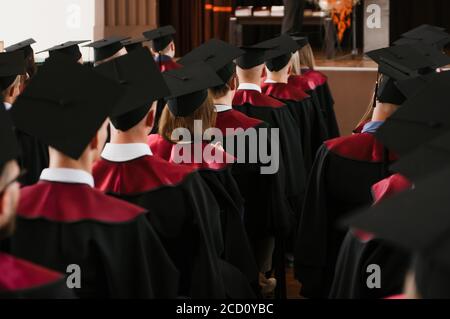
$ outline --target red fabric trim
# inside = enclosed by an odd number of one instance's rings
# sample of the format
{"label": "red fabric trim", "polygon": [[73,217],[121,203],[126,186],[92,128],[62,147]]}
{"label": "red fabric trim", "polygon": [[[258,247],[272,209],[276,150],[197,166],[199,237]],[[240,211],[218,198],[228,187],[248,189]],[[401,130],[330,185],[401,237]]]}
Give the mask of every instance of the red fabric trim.
{"label": "red fabric trim", "polygon": [[112,162],[103,159],[97,162],[94,168],[93,173],[96,185],[101,191],[127,195],[148,192],[161,187],[170,186],[174,186],[180,183],[193,172],[193,168],[174,165],[164,160],[156,155],[151,156],[145,156],[131,161],[123,162]]}
{"label": "red fabric trim", "polygon": [[158,134],[153,134],[148,137],[148,144],[150,147],[153,153],[157,155],[161,158],[167,161],[169,161],[174,144],[168,141],[160,135]]}
{"label": "red fabric trim", "polygon": [[400,295],[396,295],[384,298],[384,300],[405,300],[410,299],[404,294],[398,294]]}
{"label": "red fabric trim", "polygon": [[325,84],[328,80],[327,76],[326,76],[322,73],[318,71],[313,70],[309,70],[304,73],[303,74],[304,77],[311,81],[317,86],[321,86]]}
{"label": "red fabric trim", "polygon": [[263,83],[262,88],[263,93],[274,98],[281,100],[302,101],[310,97],[307,94],[298,87],[292,84],[287,83]]}
{"label": "red fabric trim", "polygon": [[233,101],[233,105],[237,106],[241,106],[245,104],[249,104],[253,106],[279,108],[286,106],[281,102],[273,98],[254,90],[238,90],[235,95]]}
{"label": "red fabric trim", "polygon": [[21,199],[18,211],[18,216],[28,219],[44,218],[53,221],[70,223],[85,220],[89,220],[110,223],[116,223],[127,222],[146,212],[143,208],[125,202],[106,195],[98,190],[94,189],[87,185],[41,181],[38,184],[21,189]]}
{"label": "red fabric trim", "polygon": [[249,117],[242,113],[235,110],[228,110],[230,111],[221,112],[217,113],[216,128],[220,129],[225,136],[227,127],[228,128],[236,129],[241,128],[246,131],[249,128],[255,127],[261,124],[263,121]]}
{"label": "red fabric trim", "polygon": [[13,291],[17,291],[35,288],[41,286],[47,285],[62,279],[63,275],[40,266],[4,253],[0,253],[0,291],[4,291],[8,292]]}
{"label": "red fabric trim", "polygon": [[374,199],[376,204],[392,196],[400,193],[411,188],[413,184],[409,180],[400,174],[395,174],[383,180],[372,186],[372,191]]}
{"label": "red fabric trim", "polygon": [[301,88],[304,91],[310,91],[315,90],[317,86],[315,82],[307,77],[302,75],[291,75],[288,80],[289,84],[291,84]]}
{"label": "red fabric trim", "polygon": [[[384,147],[381,143],[376,140],[374,135],[369,133],[362,133],[360,134],[355,134],[350,136],[342,137],[326,141],[325,144],[329,151],[342,157],[354,160],[372,162],[379,163],[383,161]],[[395,161],[398,157],[391,152],[390,153],[390,161]]]}
{"label": "red fabric trim", "polygon": [[183,66],[172,60],[167,60],[169,61],[156,62],[161,72],[164,72],[172,70],[181,68]]}

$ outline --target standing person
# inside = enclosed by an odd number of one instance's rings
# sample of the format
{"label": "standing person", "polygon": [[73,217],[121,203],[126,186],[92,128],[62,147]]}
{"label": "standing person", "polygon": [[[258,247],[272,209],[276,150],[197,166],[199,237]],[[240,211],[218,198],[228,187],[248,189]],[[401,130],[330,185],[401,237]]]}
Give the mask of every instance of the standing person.
{"label": "standing person", "polygon": [[283,0],[285,8],[285,14],[282,27],[282,33],[287,34],[297,32],[301,32],[303,26],[304,12],[306,0]]}
{"label": "standing person", "polygon": [[48,60],[12,108],[11,115],[18,127],[49,144],[50,167],[42,172],[39,183],[22,189],[18,213],[18,226],[16,234],[11,240],[11,252],[21,257],[65,273],[69,266],[79,269],[74,291],[80,298],[172,298],[177,297],[178,273],[161,243],[153,227],[148,221],[145,209],[105,195],[94,188],[94,179],[91,174],[93,165],[104,145],[106,138],[107,119],[124,92],[121,86],[97,74],[88,67],[80,65],[64,55],[56,55]]}
{"label": "standing person", "polygon": [[[15,299],[31,298],[42,299],[60,299],[73,298],[74,296],[67,286],[66,281],[63,275],[58,273],[3,252],[0,252],[0,298]],[[16,211],[20,198],[20,192],[17,180],[20,175],[20,169],[15,159],[19,152],[19,146],[16,141],[10,117],[2,106],[0,109],[0,147],[2,150],[0,157],[0,242],[13,235],[15,228]]]}

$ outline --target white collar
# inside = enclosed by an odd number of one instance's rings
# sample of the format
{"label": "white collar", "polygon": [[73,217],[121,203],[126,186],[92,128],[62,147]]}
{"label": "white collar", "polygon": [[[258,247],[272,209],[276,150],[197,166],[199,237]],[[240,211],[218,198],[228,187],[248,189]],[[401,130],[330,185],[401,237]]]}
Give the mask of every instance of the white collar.
{"label": "white collar", "polygon": [[90,187],[94,187],[94,180],[93,176],[89,173],[85,171],[77,169],[61,168],[47,168],[42,171],[40,178],[42,180],[53,182],[57,182],[77,184],[86,184],[90,186]]}
{"label": "white collar", "polygon": [[12,108],[12,104],[5,102],[4,103],[5,108],[7,111],[10,110]]}
{"label": "white collar", "polygon": [[228,105],[217,104],[219,105],[215,105],[216,112],[219,113],[227,111],[232,109],[232,106]]}
{"label": "white collar", "polygon": [[266,79],[265,82],[266,83],[270,84],[277,83],[279,83],[271,79]]}
{"label": "white collar", "polygon": [[152,156],[153,154],[150,148],[147,144],[143,143],[118,144],[107,143],[102,153],[101,157],[109,161],[116,162],[124,162],[129,161],[145,156]]}
{"label": "white collar", "polygon": [[251,83],[241,83],[238,88],[238,90],[250,90],[259,91],[257,92],[262,93],[261,87],[259,85]]}

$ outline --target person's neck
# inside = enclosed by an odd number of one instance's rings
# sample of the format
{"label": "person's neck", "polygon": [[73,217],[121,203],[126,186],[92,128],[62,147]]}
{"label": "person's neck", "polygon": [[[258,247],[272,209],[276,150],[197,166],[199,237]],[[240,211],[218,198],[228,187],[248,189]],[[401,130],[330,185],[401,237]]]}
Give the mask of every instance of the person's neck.
{"label": "person's neck", "polygon": [[289,74],[285,72],[268,72],[267,75],[267,79],[268,79],[277,83],[283,83],[288,84]]}
{"label": "person's neck", "polygon": [[49,168],[62,168],[71,169],[82,170],[90,174],[92,174],[93,165],[93,161],[91,160],[89,155],[83,155],[79,160],[75,160],[63,155],[55,155],[50,154],[50,159]]}
{"label": "person's neck", "polygon": [[114,144],[131,144],[142,143],[146,144],[147,143],[148,135],[143,132],[113,132],[111,136],[111,143]]}
{"label": "person's neck", "polygon": [[11,105],[14,104],[15,100],[14,98],[6,97],[5,97],[3,101],[3,103],[7,103]]}
{"label": "person's neck", "polygon": [[234,91],[230,92],[229,92],[223,97],[219,98],[215,98],[214,100],[214,104],[217,105],[224,105],[231,106],[233,101]]}

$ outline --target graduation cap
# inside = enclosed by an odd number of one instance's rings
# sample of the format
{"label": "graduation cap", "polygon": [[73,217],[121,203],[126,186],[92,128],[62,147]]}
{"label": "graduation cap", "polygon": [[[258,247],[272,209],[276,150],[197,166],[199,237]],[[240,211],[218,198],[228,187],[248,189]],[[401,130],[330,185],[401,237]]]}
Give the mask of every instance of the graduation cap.
{"label": "graduation cap", "polygon": [[122,43],[127,50],[128,54],[129,53],[140,48],[144,47],[143,43],[147,41],[149,41],[145,38],[139,38],[135,39],[130,39],[123,41],[122,42]]}
{"label": "graduation cap", "polygon": [[298,46],[298,50],[302,49],[305,46],[309,44],[309,40],[307,36],[305,36],[301,33],[299,32],[295,32],[297,33],[293,33],[289,34],[294,41],[296,41],[299,47]]}
{"label": "graduation cap", "polygon": [[254,47],[242,47],[240,48],[246,52],[241,56],[242,57],[237,58],[236,63],[240,68],[245,69],[250,69],[260,65],[264,64],[266,60],[266,53],[267,49]]}
{"label": "graduation cap", "polygon": [[425,88],[430,83],[434,81],[440,81],[444,82],[446,81],[450,81],[450,72],[446,71],[432,73],[413,78],[401,81],[396,82],[396,85],[403,95],[409,98],[411,98]]}
{"label": "graduation cap", "polygon": [[2,171],[4,166],[7,162],[16,158],[19,154],[19,149],[10,116],[3,105],[2,98],[0,94],[0,149],[2,150],[0,153],[0,174]]}
{"label": "graduation cap", "polygon": [[389,117],[376,133],[376,138],[382,142],[385,146],[394,151],[401,157],[414,149],[420,145],[446,132],[450,129],[450,107],[447,106],[450,99],[450,84],[448,81],[448,75],[437,77],[412,98],[408,99],[399,110]]}
{"label": "graduation cap", "polygon": [[2,91],[7,89],[14,82],[18,75],[22,75],[26,73],[25,69],[25,65],[24,54],[22,51],[14,51],[12,52],[0,53],[0,90]]}
{"label": "graduation cap", "polygon": [[24,55],[24,58],[28,58],[29,56],[33,55],[33,50],[31,46],[33,44],[37,42],[33,39],[31,38],[26,40],[25,40],[15,44],[7,47],[5,50],[7,52],[23,51]]}
{"label": "graduation cap", "polygon": [[288,35],[282,35],[276,38],[262,42],[254,46],[254,47],[267,49],[266,54],[266,65],[269,70],[277,72],[284,68],[288,64],[292,57],[292,53],[297,51],[300,48],[296,41],[295,41]]}
{"label": "graduation cap", "polygon": [[90,68],[79,64],[66,55],[55,53],[51,58],[47,59],[37,74],[16,101],[10,112],[15,126],[30,135],[35,136],[44,143],[53,147],[73,159],[78,159],[106,119],[111,113],[114,107],[121,97],[123,91],[120,85],[100,75]]}
{"label": "graduation cap", "polygon": [[411,44],[423,43],[432,45],[441,50],[450,42],[450,34],[446,33],[444,28],[428,25],[425,24],[409,31],[401,35],[403,37],[393,43],[396,45]]}
{"label": "graduation cap", "polygon": [[177,62],[183,65],[187,65],[201,61],[207,63],[217,73],[224,83],[227,83],[235,72],[236,65],[234,64],[233,60],[243,55],[245,51],[218,39],[212,39],[193,50]]}
{"label": "graduation cap", "polygon": [[390,198],[345,220],[343,225],[369,232],[380,238],[394,243],[403,248],[417,253],[418,258],[414,266],[418,288],[423,298],[450,297],[450,288],[447,283],[450,278],[450,235],[448,231],[450,227],[450,197],[448,193],[450,186],[450,170],[446,169],[423,180],[415,185],[415,189]]}
{"label": "graduation cap", "polygon": [[170,25],[166,26],[164,26],[156,29],[144,32],[143,34],[148,40],[152,40],[152,45],[153,49],[157,52],[159,52],[165,49],[173,40],[173,35],[177,33],[174,27]]}
{"label": "graduation cap", "polygon": [[95,70],[102,75],[117,82],[125,91],[125,93],[117,105],[111,116],[111,120],[115,128],[126,131],[133,127],[145,117],[150,109],[153,101],[169,96],[170,92],[149,50],[142,47],[125,55],[96,67]]}
{"label": "graduation cap", "polygon": [[432,174],[441,171],[450,165],[450,132],[447,132],[421,145],[411,152],[407,154],[391,166],[391,170],[399,173],[405,176],[411,181],[416,182]]}
{"label": "graduation cap", "polygon": [[423,45],[420,51],[416,45],[404,45],[380,49],[368,52],[367,55],[379,65],[379,73],[383,74],[382,80],[377,89],[377,99],[383,103],[390,103],[400,105],[405,101],[405,96],[397,89],[396,82],[405,80],[425,74],[434,72],[437,67],[442,66],[439,64],[450,62],[450,59],[444,58],[442,53],[440,53],[435,49],[429,46]]}
{"label": "graduation cap", "polygon": [[168,71],[163,73],[163,76],[171,92],[171,96],[167,97],[168,106],[173,115],[177,117],[185,117],[190,115],[196,111],[204,102],[208,96],[208,88],[215,87],[224,84],[220,77],[216,73],[209,65],[203,62],[198,62],[183,67],[179,69]]}
{"label": "graduation cap", "polygon": [[76,62],[79,61],[82,56],[79,46],[81,44],[90,41],[88,40],[84,40],[80,41],[69,41],[64,43],[39,52],[37,52],[37,54],[45,52],[49,52],[50,57],[56,52],[72,57]]}
{"label": "graduation cap", "polygon": [[122,37],[115,36],[96,41],[86,45],[83,47],[92,47],[94,50],[94,61],[97,62],[107,59],[113,56],[125,46],[121,43],[125,40],[129,39],[129,37]]}

